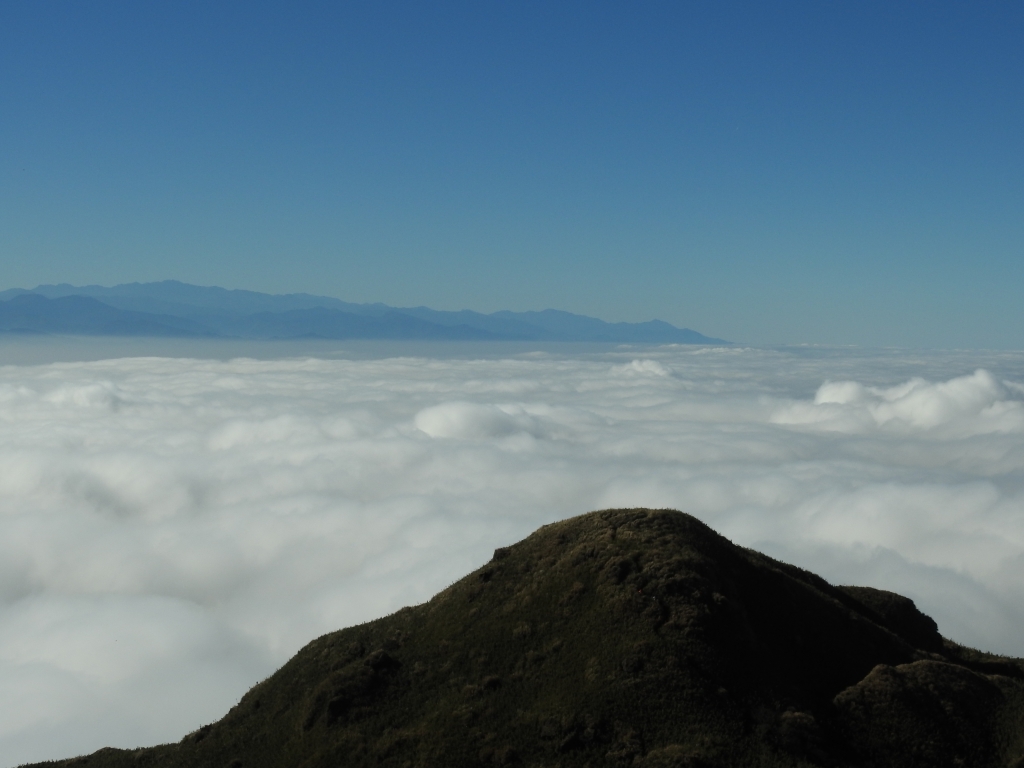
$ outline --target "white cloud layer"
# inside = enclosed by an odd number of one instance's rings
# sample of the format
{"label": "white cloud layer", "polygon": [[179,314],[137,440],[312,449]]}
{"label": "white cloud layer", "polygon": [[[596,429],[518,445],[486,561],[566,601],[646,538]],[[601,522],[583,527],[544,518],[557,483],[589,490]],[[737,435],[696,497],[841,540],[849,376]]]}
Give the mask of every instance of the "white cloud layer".
{"label": "white cloud layer", "polygon": [[954,640],[1024,656],[1024,367],[1024,354],[914,354],[823,350],[783,351],[670,347],[567,354],[554,348],[513,358],[436,355],[432,358],[235,360],[140,358],[0,367],[0,765],[68,756],[107,745],[134,746],[175,739],[224,713],[241,694],[319,634],[420,602],[541,524],[600,507],[669,506],[691,512],[736,541],[813,569],[834,582],[866,584],[908,593]]}

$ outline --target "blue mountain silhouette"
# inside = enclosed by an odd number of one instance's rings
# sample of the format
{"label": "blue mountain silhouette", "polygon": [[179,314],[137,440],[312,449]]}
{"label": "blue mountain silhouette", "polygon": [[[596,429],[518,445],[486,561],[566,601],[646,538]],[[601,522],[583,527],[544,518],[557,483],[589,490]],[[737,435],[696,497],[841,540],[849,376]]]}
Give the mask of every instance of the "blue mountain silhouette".
{"label": "blue mountain silhouette", "polygon": [[426,307],[398,308],[382,304],[357,304],[310,294],[273,294],[192,285],[172,280],[152,283],[132,283],[108,287],[100,286],[42,285],[30,290],[12,289],[0,293],[0,332],[134,336],[167,336],[275,339],[296,338],[359,339],[509,340],[644,343],[721,344],[729,343],[658,320],[640,323],[610,323],[594,318],[551,309],[538,312],[503,311],[487,314],[466,310],[455,312],[434,310]]}

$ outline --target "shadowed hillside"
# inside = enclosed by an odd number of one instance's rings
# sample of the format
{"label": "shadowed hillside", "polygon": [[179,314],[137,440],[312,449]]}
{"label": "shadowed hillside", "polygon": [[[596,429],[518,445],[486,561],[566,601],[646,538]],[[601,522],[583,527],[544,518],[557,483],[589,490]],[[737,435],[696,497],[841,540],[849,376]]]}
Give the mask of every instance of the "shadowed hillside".
{"label": "shadowed hillside", "polygon": [[690,516],[674,511],[608,510],[545,526],[519,544],[497,550],[489,563],[422,605],[324,636],[306,646],[276,674],[255,687],[220,721],[187,736],[178,744],[129,751],[108,749],[60,765],[246,768],[261,766],[632,766],[638,768],[697,766],[1023,766],[1024,758],[1024,664],[966,649],[940,637],[933,622],[904,597],[870,588],[831,586],[817,576],[734,545]]}

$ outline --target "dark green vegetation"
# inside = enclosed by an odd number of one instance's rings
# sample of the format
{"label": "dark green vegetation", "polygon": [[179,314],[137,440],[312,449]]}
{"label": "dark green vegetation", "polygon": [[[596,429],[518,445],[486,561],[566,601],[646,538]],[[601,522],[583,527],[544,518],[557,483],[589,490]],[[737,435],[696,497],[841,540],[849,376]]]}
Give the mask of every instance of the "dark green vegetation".
{"label": "dark green vegetation", "polygon": [[171,745],[132,751],[106,750],[64,765],[240,768],[262,766],[631,766],[642,768],[689,766],[1024,766],[1024,663],[968,650],[940,637],[934,623],[905,598],[871,588],[835,588],[815,575],[734,545],[695,519],[676,511],[604,510],[546,526],[426,603],[376,621],[323,636],[308,645],[272,677],[256,686],[223,719]]}

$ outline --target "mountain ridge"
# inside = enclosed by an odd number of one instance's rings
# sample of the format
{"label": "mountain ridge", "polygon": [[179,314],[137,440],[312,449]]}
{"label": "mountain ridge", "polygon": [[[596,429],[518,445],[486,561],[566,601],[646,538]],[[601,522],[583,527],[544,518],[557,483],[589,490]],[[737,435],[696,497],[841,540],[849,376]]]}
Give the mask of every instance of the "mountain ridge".
{"label": "mountain ridge", "polygon": [[224,768],[351,766],[531,766],[653,768],[752,766],[915,768],[1024,766],[1024,662],[967,649],[941,637],[934,622],[903,596],[867,587],[836,587],[812,573],[733,544],[696,519],[675,510],[619,509],[596,512],[545,526],[519,543],[495,550],[493,559],[426,602],[371,622],[327,634],[306,645],[274,675],[253,687],[225,717],[172,744],[138,750],[107,750],[50,765],[103,767]]}
{"label": "mountain ridge", "polygon": [[[131,283],[113,286],[40,285],[33,289],[10,289],[0,292],[0,332],[20,332],[115,335],[154,335],[245,338],[418,339],[549,341],[578,341],[636,343],[724,344],[730,343],[657,320],[640,323],[609,323],[598,319],[551,309],[538,312],[512,312],[507,310],[486,314],[469,310],[443,311],[426,307],[398,308],[382,304],[355,304],[333,298],[306,294],[265,294],[247,290],[197,286],[170,280],[153,283]],[[116,318],[108,312],[103,324],[97,319],[105,310],[79,303],[81,318],[68,311],[70,297],[86,298],[125,314]],[[38,303],[26,314],[25,296],[34,296],[58,303],[51,306]]]}

